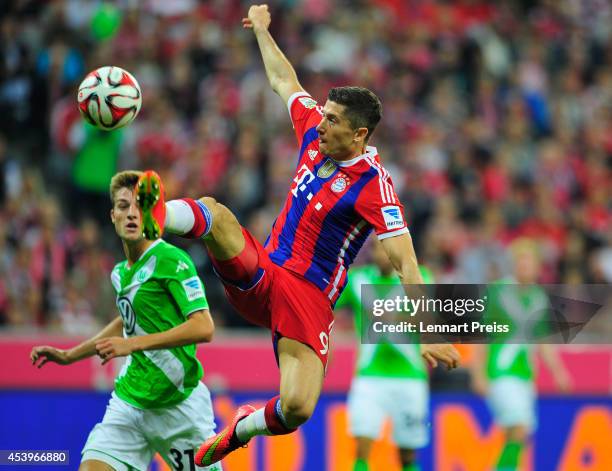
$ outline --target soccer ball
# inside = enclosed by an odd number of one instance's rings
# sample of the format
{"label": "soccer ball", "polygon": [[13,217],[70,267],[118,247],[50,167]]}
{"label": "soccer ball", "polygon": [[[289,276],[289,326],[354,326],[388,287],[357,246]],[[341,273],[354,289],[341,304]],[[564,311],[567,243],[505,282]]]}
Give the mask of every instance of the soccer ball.
{"label": "soccer ball", "polygon": [[121,68],[113,66],[105,66],[90,72],[81,83],[78,90],[78,104],[80,112],[87,122],[103,130],[113,130],[124,126],[132,122],[139,112],[142,102],[142,95],[138,82],[130,73]]}

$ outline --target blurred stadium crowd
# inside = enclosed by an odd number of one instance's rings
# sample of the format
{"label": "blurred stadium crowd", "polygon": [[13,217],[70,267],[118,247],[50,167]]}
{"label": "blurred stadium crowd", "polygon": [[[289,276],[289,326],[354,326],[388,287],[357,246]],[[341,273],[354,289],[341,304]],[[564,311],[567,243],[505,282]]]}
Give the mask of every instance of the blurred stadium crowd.
{"label": "blurred stadium crowd", "polygon": [[[542,283],[612,283],[612,5],[606,0],[485,1],[475,0],[271,0],[272,33],[297,69],[303,87],[322,103],[330,86],[352,84],[369,87],[382,98],[384,118],[370,142],[377,147],[403,201],[419,259],[433,270],[438,282],[483,283],[509,273],[506,245],[522,235],[538,240],[545,267]],[[108,182],[115,171],[127,168],[155,168],[164,178],[168,197],[212,195],[229,207],[263,241],[288,189],[298,152],[285,106],[269,87],[253,36],[239,24],[250,2],[235,0],[120,1],[107,4],[85,0],[19,1],[2,3],[0,31],[0,324],[11,326],[42,326],[70,333],[90,333],[116,315],[108,271],[123,256],[109,218]],[[85,126],[76,107],[76,88],[87,71],[103,65],[117,65],[131,71],[143,89],[143,107],[137,120],[124,130],[105,133]],[[179,242],[190,251],[202,273],[219,324],[234,325],[241,321],[228,310],[201,246]]]}

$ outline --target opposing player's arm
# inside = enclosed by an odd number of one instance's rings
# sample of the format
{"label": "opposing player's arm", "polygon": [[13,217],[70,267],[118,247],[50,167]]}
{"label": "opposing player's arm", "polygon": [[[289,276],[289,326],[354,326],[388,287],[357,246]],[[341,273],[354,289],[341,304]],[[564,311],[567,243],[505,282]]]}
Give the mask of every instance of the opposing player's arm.
{"label": "opposing player's arm", "polygon": [[482,396],[485,396],[488,390],[488,380],[486,374],[487,345],[473,344],[471,347],[471,360],[469,367],[472,391]]}
{"label": "opposing player's arm", "polygon": [[265,5],[254,5],[249,8],[248,17],[242,20],[243,27],[253,29],[262,57],[269,82],[273,90],[287,103],[290,97],[295,93],[304,91],[299,82],[295,70],[291,64],[280,49],[275,41],[272,37],[268,29],[271,21],[271,17],[267,7],[269,6]]}
{"label": "opposing player's arm", "polygon": [[113,320],[96,335],[69,350],[60,349],[50,346],[37,346],[32,349],[30,356],[32,364],[40,368],[48,362],[52,362],[65,365],[93,356],[97,353],[96,347],[96,343],[102,339],[121,335],[123,327],[121,318],[118,317]]}
{"label": "opposing player's arm", "polygon": [[164,332],[126,338],[120,337],[112,337],[99,340],[96,344],[97,352],[103,360],[103,364],[116,357],[126,356],[134,352],[139,351],[165,349],[211,341],[213,336],[214,324],[207,308],[190,314],[185,322]]}
{"label": "opposing player's arm", "polygon": [[560,356],[556,347],[548,344],[540,344],[539,347],[540,354],[544,363],[552,374],[555,382],[560,391],[565,392],[570,391],[572,386],[571,382],[571,378]]}

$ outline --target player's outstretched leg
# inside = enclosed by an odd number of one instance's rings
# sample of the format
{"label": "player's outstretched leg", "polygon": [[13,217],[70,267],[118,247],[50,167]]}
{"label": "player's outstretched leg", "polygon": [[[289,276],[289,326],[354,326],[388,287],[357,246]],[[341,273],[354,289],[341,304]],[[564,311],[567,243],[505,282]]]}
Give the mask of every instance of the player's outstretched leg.
{"label": "player's outstretched leg", "polygon": [[143,231],[145,238],[153,240],[162,236],[164,230],[188,238],[198,238],[203,239],[208,249],[217,261],[223,261],[231,259],[242,253],[245,246],[245,240],[242,232],[242,228],[233,213],[225,206],[217,202],[214,198],[204,197],[197,200],[186,198],[165,202],[163,184],[158,174],[151,170],[146,170],[137,183],[135,191],[143,222]]}
{"label": "player's outstretched leg", "polygon": [[212,256],[218,261],[230,260],[241,254],[245,246],[245,241],[241,226],[233,213],[225,206],[219,203],[213,197],[203,197],[198,200],[187,198],[168,201],[166,207],[165,228],[168,232],[189,238],[202,239]]}
{"label": "player's outstretched leg", "polygon": [[269,400],[264,408],[255,410],[250,406],[241,406],[231,424],[215,436],[203,443],[196,455],[196,465],[207,466],[219,461],[238,448],[246,445],[255,435],[281,435],[291,433],[299,426],[309,419],[313,412],[319,397],[323,380],[323,364],[311,348],[297,341],[282,337],[278,342],[279,362],[281,373],[281,394]]}
{"label": "player's outstretched leg", "polygon": [[236,449],[246,446],[246,442],[239,441],[235,432],[239,422],[255,412],[255,408],[249,405],[244,405],[238,409],[231,423],[219,433],[205,441],[200,447],[195,457],[195,463],[199,466],[208,466],[219,461]]}
{"label": "player's outstretched leg", "polygon": [[324,373],[324,367],[322,361],[310,346],[295,340],[287,338],[281,338],[278,343],[279,366],[281,375],[280,396],[281,409],[285,424],[290,428],[294,429],[301,425],[309,419],[314,411],[323,385]]}

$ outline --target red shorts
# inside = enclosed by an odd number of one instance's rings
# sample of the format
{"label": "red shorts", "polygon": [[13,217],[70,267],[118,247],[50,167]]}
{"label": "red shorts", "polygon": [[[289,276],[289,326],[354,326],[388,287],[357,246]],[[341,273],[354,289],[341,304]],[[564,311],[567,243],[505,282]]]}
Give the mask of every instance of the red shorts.
{"label": "red shorts", "polygon": [[242,316],[254,324],[271,329],[275,352],[278,363],[277,343],[281,336],[298,341],[311,347],[319,357],[326,369],[329,347],[329,337],[334,320],[329,299],[313,284],[299,275],[272,262],[264,248],[247,230],[243,228],[246,245],[242,253],[232,260],[243,258],[249,261],[248,277],[250,282],[235,283],[223,271],[224,262],[213,260],[215,270],[222,281],[229,301]]}

